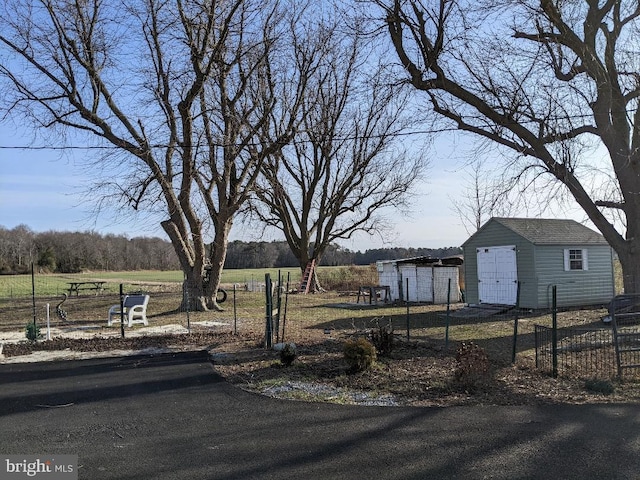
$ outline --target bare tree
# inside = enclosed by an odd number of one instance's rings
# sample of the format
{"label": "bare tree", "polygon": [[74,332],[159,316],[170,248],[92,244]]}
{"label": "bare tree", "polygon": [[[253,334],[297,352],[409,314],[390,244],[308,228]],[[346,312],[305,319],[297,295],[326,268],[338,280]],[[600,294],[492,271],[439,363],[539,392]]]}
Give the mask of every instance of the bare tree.
{"label": "bare tree", "polygon": [[[638,73],[638,20],[640,9],[638,2],[622,0],[596,1],[517,0],[472,2],[453,0],[426,1],[416,0],[377,0],[385,13],[388,32],[409,83],[426,94],[434,111],[459,129],[489,140],[501,149],[511,151],[528,181],[545,176],[552,179],[573,197],[618,254],[623,269],[625,292],[640,292],[640,103],[640,77]],[[599,187],[604,183],[592,181],[597,170],[615,181],[612,190],[602,191]],[[623,212],[625,226],[620,228],[607,208]],[[590,154],[598,147],[606,152],[606,164]]]}
{"label": "bare tree", "polygon": [[[318,263],[331,244],[337,240],[350,238],[355,232],[382,233],[390,226],[381,209],[391,207],[401,210],[406,207],[412,189],[427,166],[427,160],[414,152],[409,156],[401,146],[408,138],[401,135],[409,122],[404,114],[406,97],[403,90],[386,81],[383,67],[369,62],[363,36],[357,31],[347,34],[327,25],[318,35],[317,49],[322,49],[324,61],[311,81],[316,94],[305,96],[302,107],[302,124],[291,145],[274,152],[262,165],[255,211],[263,222],[280,230],[298,261],[302,271],[312,259]],[[311,284],[312,290],[320,287],[317,278]]]}
{"label": "bare tree", "polygon": [[[291,32],[296,30],[297,10],[292,4],[283,9],[279,1],[236,0],[201,2],[194,0],[142,0],[131,2],[108,0],[6,0],[0,20],[0,41],[7,60],[0,63],[0,78],[4,79],[5,106],[12,114],[24,114],[39,127],[61,133],[85,134],[98,140],[97,147],[112,146],[94,165],[101,170],[101,182],[92,193],[102,208],[131,207],[136,210],[162,212],[162,227],[172,242],[185,276],[184,306],[200,310],[218,308],[214,297],[219,285],[229,234],[234,218],[252,192],[262,161],[289,141],[299,116],[297,111],[315,55],[297,56],[290,46]],[[212,239],[210,251],[206,248],[207,238]]]}
{"label": "bare tree", "polygon": [[461,175],[462,184],[456,187],[456,193],[449,196],[453,210],[461,221],[464,228],[469,235],[477,232],[486,221],[495,216],[509,216],[514,209],[514,205],[510,198],[511,188],[516,184],[512,180],[506,179],[502,176],[496,176],[482,159],[476,159],[469,164]]}

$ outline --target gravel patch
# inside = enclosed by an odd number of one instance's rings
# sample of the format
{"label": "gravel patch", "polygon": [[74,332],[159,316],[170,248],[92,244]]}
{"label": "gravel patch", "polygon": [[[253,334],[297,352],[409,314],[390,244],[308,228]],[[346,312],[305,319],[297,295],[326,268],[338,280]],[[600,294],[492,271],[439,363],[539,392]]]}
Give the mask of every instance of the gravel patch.
{"label": "gravel patch", "polygon": [[319,383],[293,381],[278,385],[273,385],[259,390],[264,395],[276,398],[298,398],[307,400],[311,400],[372,406],[398,406],[399,404],[396,400],[393,395],[376,395],[368,393]]}

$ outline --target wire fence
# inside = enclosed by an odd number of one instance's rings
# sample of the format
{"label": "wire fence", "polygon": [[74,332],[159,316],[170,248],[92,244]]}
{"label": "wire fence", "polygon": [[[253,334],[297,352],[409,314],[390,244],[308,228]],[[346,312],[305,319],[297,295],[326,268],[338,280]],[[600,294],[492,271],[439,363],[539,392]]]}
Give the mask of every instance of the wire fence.
{"label": "wire fence", "polygon": [[600,328],[596,327],[586,328],[576,327],[556,328],[539,325],[535,325],[536,359],[536,367],[541,370],[553,375],[574,378],[601,378],[608,379],[617,376],[617,366],[613,332],[610,327]]}
{"label": "wire fence", "polygon": [[638,378],[640,374],[640,295],[616,295],[606,306],[606,313],[598,326],[581,327],[577,326],[558,327],[556,301],[558,288],[554,286],[553,293],[552,326],[535,325],[535,335],[536,367],[555,376],[604,379],[619,378]]}
{"label": "wire fence", "polygon": [[[407,302],[392,296],[409,291],[408,299],[418,283],[397,282],[398,292],[376,289],[372,290],[370,285],[353,290],[315,295],[290,294],[300,280],[292,279],[290,285],[277,285],[277,273],[272,274],[274,284],[269,297],[263,275],[253,274],[246,283],[226,285],[227,299],[222,305],[224,311],[191,311],[185,301],[182,282],[167,280],[160,271],[158,281],[145,280],[121,282],[88,277],[39,275],[14,277],[10,282],[0,276],[0,331],[22,330],[30,323],[70,329],[89,329],[97,335],[118,335],[119,325],[107,326],[108,310],[120,302],[120,286],[125,294],[143,293],[151,296],[146,312],[150,326],[171,333],[208,329],[250,333],[267,338],[270,329],[272,341],[306,339],[312,333],[318,338],[333,338],[382,325],[392,325],[396,337],[409,341],[429,341],[439,348],[455,350],[457,342],[474,341],[488,352],[491,358],[498,362],[535,361],[536,368],[553,375],[590,378],[609,378],[616,375],[618,368],[612,324],[601,321],[609,314],[604,304],[534,309],[514,305],[470,304],[461,302],[459,284],[455,276],[432,279],[431,292],[440,292],[427,302]],[[559,284],[550,289],[556,298],[568,298],[564,289],[577,287]],[[628,340],[629,351],[640,345],[640,330],[636,337]],[[584,288],[595,290],[607,287],[593,282]],[[628,352],[629,364],[640,363],[640,348],[636,348],[639,358],[634,362]],[[634,375],[638,368],[627,368],[625,374]],[[361,295],[365,288],[369,295]]]}

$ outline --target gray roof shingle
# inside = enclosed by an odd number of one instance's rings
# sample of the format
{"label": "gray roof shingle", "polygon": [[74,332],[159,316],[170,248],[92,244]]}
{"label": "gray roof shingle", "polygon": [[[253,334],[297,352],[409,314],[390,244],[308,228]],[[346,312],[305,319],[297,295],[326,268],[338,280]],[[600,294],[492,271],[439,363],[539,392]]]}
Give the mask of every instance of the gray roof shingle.
{"label": "gray roof shingle", "polygon": [[574,244],[578,245],[587,244],[607,245],[608,243],[602,235],[581,224],[574,220],[566,219],[517,218],[505,218],[495,217],[490,220],[497,222],[521,236],[534,244],[543,245],[563,245]]}

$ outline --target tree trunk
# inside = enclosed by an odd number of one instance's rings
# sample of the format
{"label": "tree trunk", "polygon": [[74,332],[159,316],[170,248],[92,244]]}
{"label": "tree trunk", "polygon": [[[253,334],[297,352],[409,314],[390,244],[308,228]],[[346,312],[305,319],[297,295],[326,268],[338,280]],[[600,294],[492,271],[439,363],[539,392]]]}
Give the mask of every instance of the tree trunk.
{"label": "tree trunk", "polygon": [[[207,265],[208,261],[201,232],[190,237],[193,240],[184,239],[174,222],[166,221],[161,224],[170,239],[180,263],[185,276],[183,284],[183,296],[180,309],[186,311],[193,311],[222,310],[218,305],[215,298],[221,276],[221,272],[226,254],[226,242],[230,228],[230,223],[228,226],[222,225],[219,234],[217,228],[214,242],[224,241],[221,248],[213,249],[218,253],[210,255],[213,260],[211,265]],[[221,256],[221,261],[215,259]]]}
{"label": "tree trunk", "polygon": [[621,265],[623,280],[624,293],[631,294],[636,293],[640,293],[640,263],[637,252],[640,252],[640,241],[633,241],[632,243],[628,243],[626,248],[617,250],[618,257]]}
{"label": "tree trunk", "polygon": [[217,222],[215,226],[215,234],[213,244],[212,242],[209,258],[209,266],[208,279],[205,290],[207,303],[207,308],[219,311],[225,310],[217,304],[217,292],[220,286],[221,278],[225,262],[230,231],[233,223],[231,217],[228,220]]}
{"label": "tree trunk", "polygon": [[183,297],[180,309],[184,311],[207,311],[209,302],[206,291],[205,292],[203,269],[190,268],[185,274],[185,278],[183,284]]}

